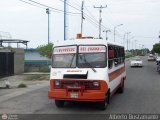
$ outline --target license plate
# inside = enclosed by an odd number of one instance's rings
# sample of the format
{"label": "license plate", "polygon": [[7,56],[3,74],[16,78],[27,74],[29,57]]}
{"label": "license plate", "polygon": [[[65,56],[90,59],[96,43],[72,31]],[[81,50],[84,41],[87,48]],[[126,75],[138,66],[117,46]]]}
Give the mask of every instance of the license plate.
{"label": "license plate", "polygon": [[70,96],[72,98],[78,98],[78,93],[71,93]]}

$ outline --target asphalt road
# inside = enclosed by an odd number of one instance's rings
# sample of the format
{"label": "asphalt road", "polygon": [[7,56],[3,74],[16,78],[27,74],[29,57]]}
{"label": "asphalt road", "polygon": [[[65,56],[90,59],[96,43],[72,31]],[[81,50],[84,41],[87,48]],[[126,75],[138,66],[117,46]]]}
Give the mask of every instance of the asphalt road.
{"label": "asphalt road", "polygon": [[67,103],[64,108],[58,109],[60,108],[55,107],[54,100],[48,99],[47,93],[49,86],[45,87],[25,93],[16,97],[11,98],[7,100],[3,101],[0,102],[0,113],[22,114],[89,114],[93,115],[98,114],[108,114],[113,113],[111,114],[118,113],[120,114],[125,113],[135,113],[139,114],[148,113],[157,114],[155,113],[160,113],[160,75],[156,71],[156,66],[155,62],[149,62],[147,61],[147,57],[143,57],[144,67],[140,68],[130,68],[129,64],[129,60],[126,64],[127,78],[125,82],[125,90],[123,94],[116,94],[111,98],[110,103],[105,111],[98,110],[95,105],[96,104],[90,103]]}

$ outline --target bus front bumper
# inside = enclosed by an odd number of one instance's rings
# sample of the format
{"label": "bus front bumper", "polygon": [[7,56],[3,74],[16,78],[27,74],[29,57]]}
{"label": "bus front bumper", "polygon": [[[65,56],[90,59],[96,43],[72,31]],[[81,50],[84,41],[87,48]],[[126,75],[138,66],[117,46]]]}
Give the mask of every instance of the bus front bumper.
{"label": "bus front bumper", "polygon": [[93,90],[81,92],[67,92],[64,90],[55,90],[51,91],[52,90],[48,91],[48,97],[51,99],[59,100],[72,101],[88,101],[93,102],[104,101],[105,99],[105,92]]}

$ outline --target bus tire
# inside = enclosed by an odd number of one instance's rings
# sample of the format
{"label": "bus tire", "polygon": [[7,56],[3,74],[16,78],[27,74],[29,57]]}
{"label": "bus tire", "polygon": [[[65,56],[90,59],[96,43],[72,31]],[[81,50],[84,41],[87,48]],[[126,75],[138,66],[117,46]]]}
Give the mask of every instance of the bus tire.
{"label": "bus tire", "polygon": [[117,92],[119,93],[123,93],[124,91],[124,80],[122,78],[122,81],[119,88],[118,88]]}
{"label": "bus tire", "polygon": [[107,104],[111,103],[110,102],[110,91],[109,89],[106,95],[107,98],[106,99]]}
{"label": "bus tire", "polygon": [[99,102],[98,107],[100,110],[105,110],[107,106],[107,104],[106,100]]}
{"label": "bus tire", "polygon": [[62,108],[64,105],[64,101],[62,100],[55,100],[55,104],[58,108]]}
{"label": "bus tire", "polygon": [[99,109],[101,110],[105,110],[106,109],[108,104],[109,104],[110,98],[110,91],[108,91],[106,95],[106,99],[103,101],[99,102]]}

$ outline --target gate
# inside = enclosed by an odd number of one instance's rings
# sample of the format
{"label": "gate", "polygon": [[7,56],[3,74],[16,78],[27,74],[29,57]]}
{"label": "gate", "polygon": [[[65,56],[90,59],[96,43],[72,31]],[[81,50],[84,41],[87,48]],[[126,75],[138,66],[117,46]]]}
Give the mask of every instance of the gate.
{"label": "gate", "polygon": [[0,77],[3,76],[9,76],[14,74],[14,53],[12,52],[0,52]]}

